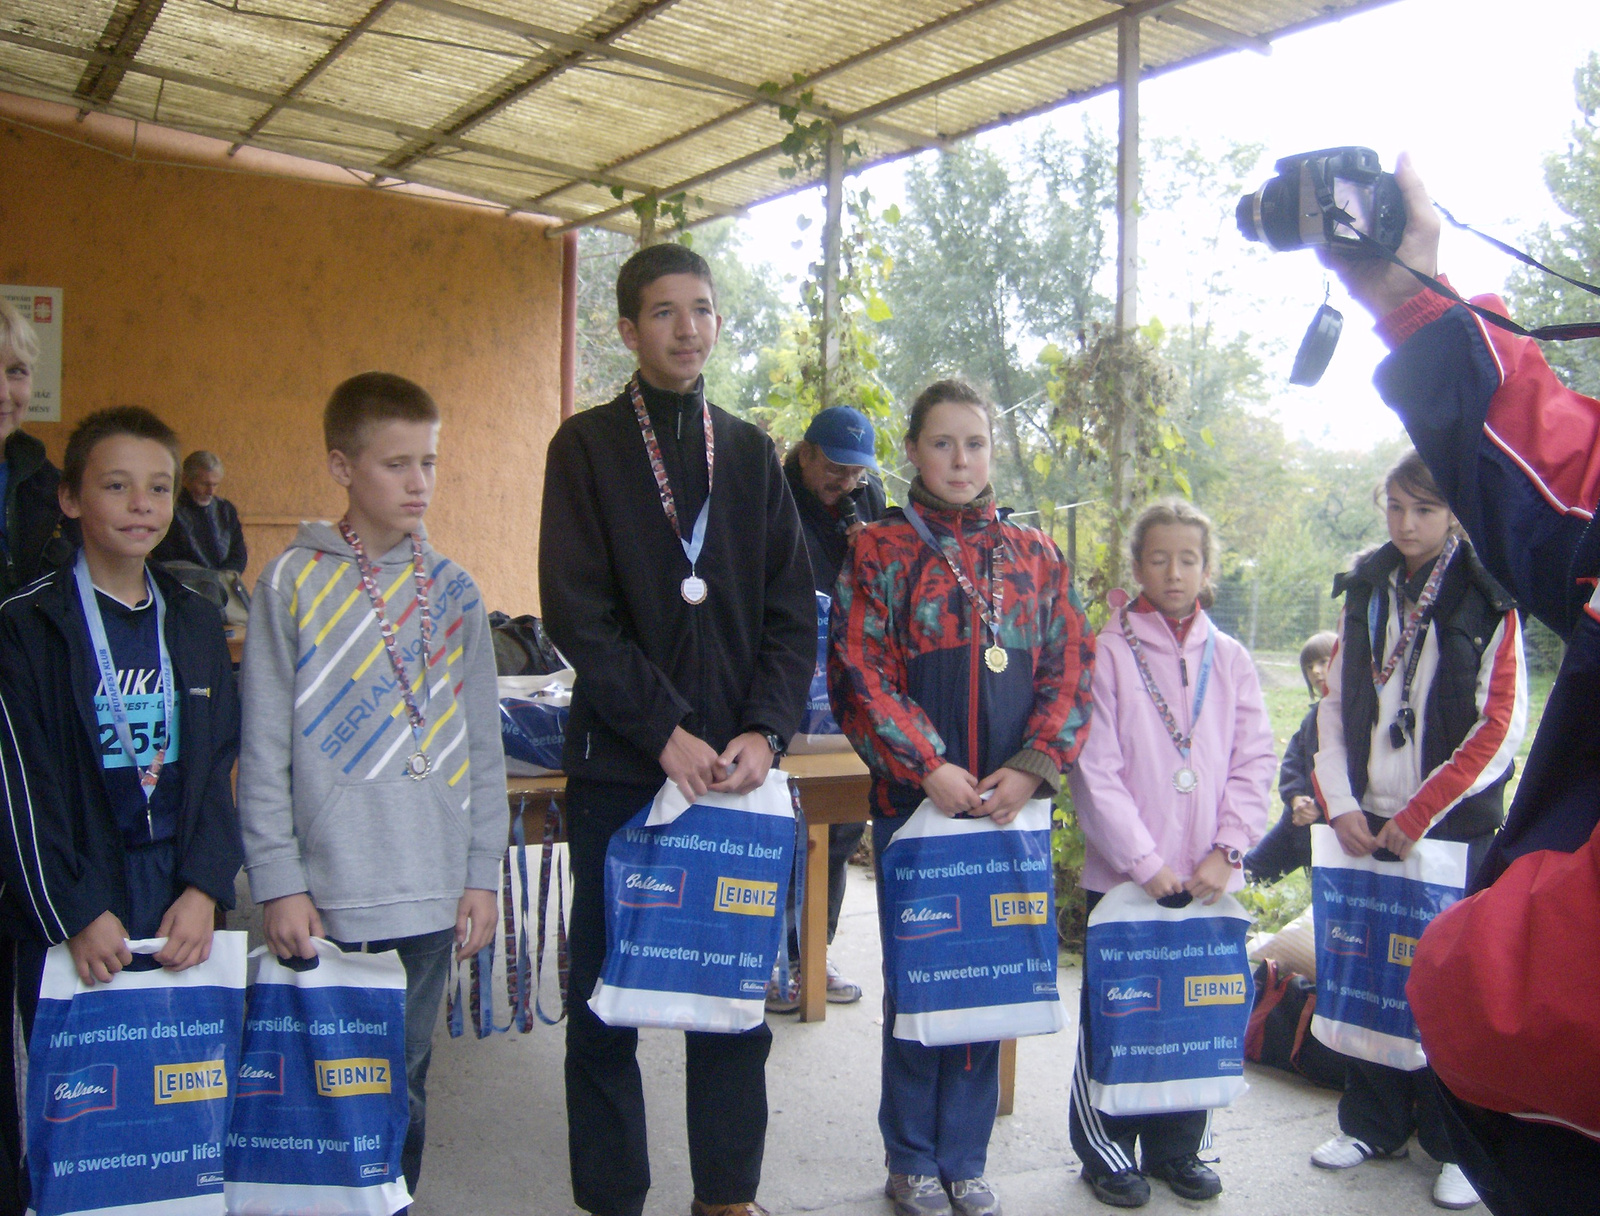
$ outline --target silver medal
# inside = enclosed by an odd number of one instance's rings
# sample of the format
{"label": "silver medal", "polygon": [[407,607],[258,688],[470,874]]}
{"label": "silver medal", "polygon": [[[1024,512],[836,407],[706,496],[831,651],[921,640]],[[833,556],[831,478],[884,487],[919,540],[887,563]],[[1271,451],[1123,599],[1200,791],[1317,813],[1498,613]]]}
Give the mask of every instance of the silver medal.
{"label": "silver medal", "polygon": [[1185,795],[1194,793],[1198,786],[1198,776],[1187,764],[1174,771],[1173,780],[1174,787],[1180,793]]}
{"label": "silver medal", "polygon": [[406,776],[415,781],[420,781],[427,777],[432,769],[432,763],[429,757],[421,750],[412,754],[406,762]]}
{"label": "silver medal", "polygon": [[696,575],[691,574],[681,582],[681,595],[686,602],[692,605],[698,605],[706,601],[708,589],[707,583]]}

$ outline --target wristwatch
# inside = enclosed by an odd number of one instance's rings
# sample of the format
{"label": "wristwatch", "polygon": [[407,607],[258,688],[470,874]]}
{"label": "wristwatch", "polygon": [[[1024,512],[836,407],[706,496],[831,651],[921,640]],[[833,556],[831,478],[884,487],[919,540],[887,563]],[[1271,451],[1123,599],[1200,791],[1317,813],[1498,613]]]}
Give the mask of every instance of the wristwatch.
{"label": "wristwatch", "polygon": [[1213,845],[1213,851],[1219,851],[1223,853],[1230,866],[1235,869],[1242,869],[1243,857],[1239,850],[1219,844]]}
{"label": "wristwatch", "polygon": [[782,757],[785,749],[781,738],[775,733],[768,731],[762,731],[761,734],[772,753],[774,762]]}

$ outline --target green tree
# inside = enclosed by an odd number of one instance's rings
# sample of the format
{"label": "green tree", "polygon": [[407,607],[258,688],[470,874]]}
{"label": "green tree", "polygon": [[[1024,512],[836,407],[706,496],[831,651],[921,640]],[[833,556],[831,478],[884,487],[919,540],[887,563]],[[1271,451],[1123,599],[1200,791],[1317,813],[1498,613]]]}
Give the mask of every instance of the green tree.
{"label": "green tree", "polygon": [[[1579,116],[1570,129],[1567,150],[1545,158],[1545,179],[1552,197],[1569,219],[1560,225],[1542,224],[1529,239],[1529,248],[1536,258],[1564,274],[1591,282],[1600,271],[1600,54],[1592,53],[1574,74],[1574,92]],[[1518,267],[1508,279],[1506,293],[1513,313],[1527,325],[1591,321],[1600,313],[1600,299],[1534,269]],[[1547,343],[1543,349],[1552,366],[1570,387],[1590,395],[1600,395],[1600,350],[1594,342]]]}

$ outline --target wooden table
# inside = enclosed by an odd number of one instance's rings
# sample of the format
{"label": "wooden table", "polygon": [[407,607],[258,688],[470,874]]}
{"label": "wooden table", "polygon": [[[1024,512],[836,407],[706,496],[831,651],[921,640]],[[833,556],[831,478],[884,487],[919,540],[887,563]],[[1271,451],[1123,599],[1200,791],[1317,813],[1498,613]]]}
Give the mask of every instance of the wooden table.
{"label": "wooden table", "polygon": [[[826,975],[829,827],[833,824],[868,821],[870,779],[865,765],[853,751],[840,752],[784,757],[781,767],[795,780],[806,815],[808,831],[808,863],[803,916],[799,931],[801,946],[801,1021],[823,1021],[826,1015]],[[525,841],[532,845],[542,839],[547,808],[559,808],[562,814],[556,839],[565,840],[565,776],[558,775],[508,778],[507,790],[511,814],[522,813]],[[1009,1115],[1014,1107],[1016,1042],[1009,1039],[1001,1044],[999,1114]]]}

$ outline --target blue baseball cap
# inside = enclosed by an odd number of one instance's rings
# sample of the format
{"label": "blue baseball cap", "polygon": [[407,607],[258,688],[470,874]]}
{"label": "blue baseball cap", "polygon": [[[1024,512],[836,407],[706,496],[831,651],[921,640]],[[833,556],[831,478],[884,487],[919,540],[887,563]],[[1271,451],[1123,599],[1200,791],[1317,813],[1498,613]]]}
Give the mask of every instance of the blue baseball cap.
{"label": "blue baseball cap", "polygon": [[847,406],[835,406],[819,412],[812,420],[804,436],[805,441],[818,447],[830,461],[840,465],[864,466],[875,470],[879,467],[874,455],[875,431],[873,425],[862,412]]}

